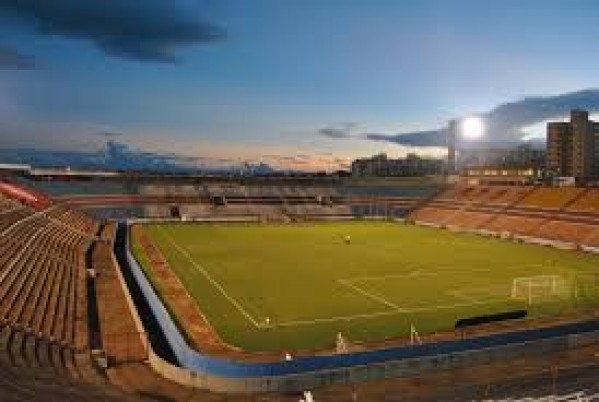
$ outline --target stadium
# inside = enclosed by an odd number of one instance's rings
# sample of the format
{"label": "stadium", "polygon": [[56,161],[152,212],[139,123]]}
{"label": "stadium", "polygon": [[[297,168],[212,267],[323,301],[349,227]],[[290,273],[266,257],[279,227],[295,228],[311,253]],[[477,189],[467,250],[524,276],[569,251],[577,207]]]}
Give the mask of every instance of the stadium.
{"label": "stadium", "polygon": [[0,0],[0,402],[74,401],[231,402],[599,402],[599,59],[597,48],[599,1],[414,0],[410,1],[260,0]]}
{"label": "stadium", "polygon": [[0,356],[4,373],[0,393],[3,400],[32,400],[41,391],[53,399],[132,400],[434,400],[504,399],[563,394],[566,401],[596,393],[599,284],[599,193],[595,188],[460,182],[449,184],[441,177],[412,179],[299,176],[248,177],[170,176],[147,174],[109,174],[41,169],[6,172],[1,184]]}

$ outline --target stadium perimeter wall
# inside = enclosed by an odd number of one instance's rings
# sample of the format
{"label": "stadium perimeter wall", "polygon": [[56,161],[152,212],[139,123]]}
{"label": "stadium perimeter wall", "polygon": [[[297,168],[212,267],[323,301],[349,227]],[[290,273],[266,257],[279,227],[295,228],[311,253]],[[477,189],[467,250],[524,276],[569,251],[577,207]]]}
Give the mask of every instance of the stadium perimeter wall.
{"label": "stadium perimeter wall", "polygon": [[183,385],[207,389],[217,392],[233,393],[282,392],[307,390],[334,383],[347,383],[388,378],[412,376],[428,372],[474,366],[480,364],[499,362],[528,355],[541,355],[599,343],[599,319],[561,325],[549,328],[531,329],[450,341],[367,351],[338,355],[303,357],[288,361],[258,363],[254,362],[238,362],[206,355],[189,347],[172,319],[129,249],[127,235],[126,256],[132,274],[148,303],[178,361],[180,366],[170,364],[157,355],[149,344],[149,362],[153,369],[164,377]]}

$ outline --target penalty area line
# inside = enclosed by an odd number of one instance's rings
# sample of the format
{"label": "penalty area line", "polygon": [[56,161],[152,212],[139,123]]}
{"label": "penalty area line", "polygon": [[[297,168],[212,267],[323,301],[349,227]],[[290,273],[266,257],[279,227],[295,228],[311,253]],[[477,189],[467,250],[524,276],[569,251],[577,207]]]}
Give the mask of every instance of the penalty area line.
{"label": "penalty area line", "polygon": [[349,283],[371,281],[378,281],[388,279],[393,279],[414,278],[428,276],[460,275],[481,272],[487,272],[491,269],[483,268],[475,268],[471,269],[442,270],[437,271],[422,269],[418,269],[403,273],[387,274],[364,276],[357,276],[346,278],[336,280],[338,281],[342,281],[347,284]]}
{"label": "penalty area line", "polygon": [[445,293],[458,299],[465,300],[472,303],[472,302],[476,302],[479,300],[464,294],[461,291],[453,289],[455,290],[447,290]]}
{"label": "penalty area line", "polygon": [[312,320],[296,320],[277,323],[271,325],[274,327],[290,327],[295,326],[310,325],[329,322],[346,321],[350,321],[358,319],[367,318],[376,318],[374,317],[393,315],[401,313],[400,311],[394,310],[387,310],[378,312],[358,314],[353,315],[328,317],[311,319]]}
{"label": "penalty area line", "polygon": [[323,323],[345,321],[352,321],[360,319],[365,319],[396,315],[448,309],[478,305],[491,304],[505,301],[505,299],[494,298],[492,299],[480,300],[468,303],[459,303],[443,305],[437,305],[421,307],[416,307],[408,309],[403,308],[403,311],[396,310],[392,310],[341,316],[336,316],[302,320],[295,320],[271,324],[271,327],[287,327],[313,325]]}
{"label": "penalty area line", "polygon": [[390,307],[399,312],[407,312],[406,310],[380,296],[371,293],[349,282],[342,280],[338,280],[337,282],[342,285],[351,289],[371,299]]}
{"label": "penalty area line", "polygon": [[415,307],[408,310],[409,313],[415,312],[419,312],[439,310],[448,309],[478,305],[497,303],[506,301],[506,298],[488,298],[490,299],[479,300],[468,302],[451,304],[441,305],[436,305],[428,307]]}
{"label": "penalty area line", "polygon": [[160,228],[160,230],[171,244],[192,264],[194,268],[204,276],[226,299],[248,320],[257,328],[264,328],[264,326],[256,321],[245,309],[240,303],[227,293],[225,289],[200,265],[193,259],[187,250],[186,250],[177,243],[165,229]]}

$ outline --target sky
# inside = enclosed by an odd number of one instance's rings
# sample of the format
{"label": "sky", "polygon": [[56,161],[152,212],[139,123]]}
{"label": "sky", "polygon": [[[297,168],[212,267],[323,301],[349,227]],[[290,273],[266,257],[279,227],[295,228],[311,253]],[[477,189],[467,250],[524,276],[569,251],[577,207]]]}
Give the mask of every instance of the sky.
{"label": "sky", "polygon": [[0,0],[0,148],[35,147],[68,150],[89,150],[99,146],[109,138],[143,150],[225,161],[254,161],[312,169],[343,167],[353,158],[384,152],[397,157],[413,151],[425,155],[438,155],[442,150],[434,144],[402,139],[442,130],[449,119],[476,114],[489,118],[488,136],[494,140],[543,137],[545,120],[564,117],[571,107],[584,107],[599,113],[599,54],[596,50],[596,39],[599,35],[599,2],[579,0],[437,0],[105,0],[91,3],[78,0]]}

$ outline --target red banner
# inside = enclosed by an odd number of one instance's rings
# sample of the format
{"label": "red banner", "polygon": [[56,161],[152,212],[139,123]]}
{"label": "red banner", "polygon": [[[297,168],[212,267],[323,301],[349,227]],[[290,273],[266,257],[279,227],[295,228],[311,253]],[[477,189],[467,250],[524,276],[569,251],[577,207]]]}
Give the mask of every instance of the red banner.
{"label": "red banner", "polygon": [[31,191],[7,182],[0,182],[0,192],[10,198],[16,199],[23,203],[31,206],[37,209],[44,209],[48,204],[48,199],[44,196],[40,194],[37,194]]}

